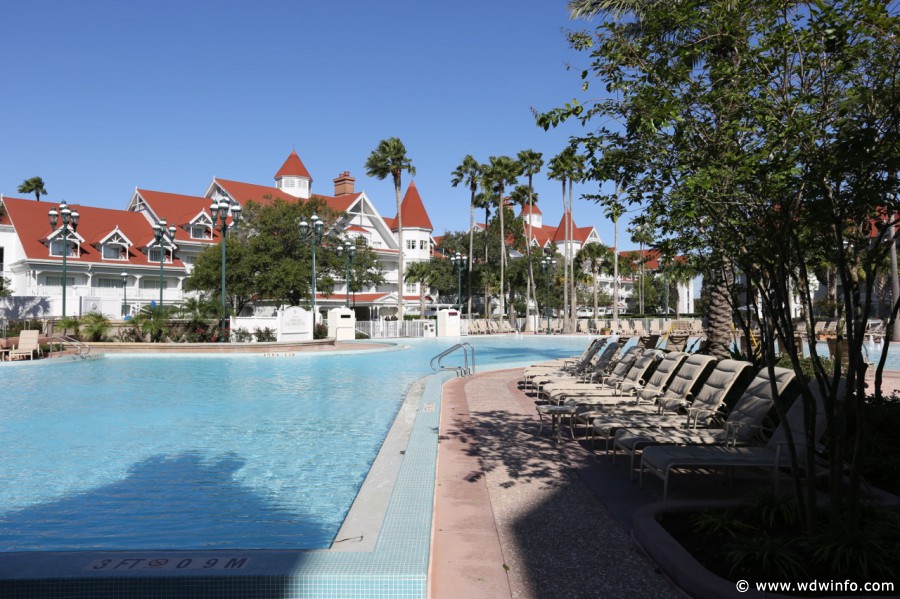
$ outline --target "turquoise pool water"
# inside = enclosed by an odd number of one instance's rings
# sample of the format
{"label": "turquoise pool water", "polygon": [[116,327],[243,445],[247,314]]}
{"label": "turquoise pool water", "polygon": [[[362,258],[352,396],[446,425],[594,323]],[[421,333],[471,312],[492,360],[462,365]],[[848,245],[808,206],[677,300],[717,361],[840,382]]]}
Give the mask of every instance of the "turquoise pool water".
{"label": "turquoise pool water", "polygon": [[[109,549],[309,549],[329,546],[357,492],[411,383],[427,374],[431,357],[453,344],[445,340],[415,340],[405,350],[337,355],[311,354],[273,358],[250,356],[109,357],[98,361],[11,365],[3,370],[7,383],[0,392],[0,473],[0,551],[63,551]],[[478,366],[516,365],[579,352],[587,343],[586,338],[524,337],[467,338],[476,348]]]}

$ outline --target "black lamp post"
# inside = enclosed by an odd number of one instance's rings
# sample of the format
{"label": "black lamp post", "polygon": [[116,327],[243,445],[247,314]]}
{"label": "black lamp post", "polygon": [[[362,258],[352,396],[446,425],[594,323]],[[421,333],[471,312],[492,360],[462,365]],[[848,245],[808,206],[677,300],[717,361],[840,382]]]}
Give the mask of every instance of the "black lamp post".
{"label": "black lamp post", "polygon": [[78,225],[80,216],[77,210],[70,210],[64,199],[59,203],[59,210],[51,209],[48,213],[49,220],[51,228],[55,229],[60,216],[62,221],[61,230],[63,245],[62,256],[63,260],[62,285],[62,316],[66,317],[66,299],[67,277],[67,256],[69,252],[69,243],[68,245],[69,232],[75,233]]}
{"label": "black lamp post", "polygon": [[345,305],[349,310],[350,304],[350,265],[356,254],[356,245],[350,241],[345,241],[345,243],[337,246],[337,252],[339,257],[343,254],[345,257],[345,270],[346,292],[346,301]]}
{"label": "black lamp post", "polygon": [[545,256],[541,262],[546,280],[546,304],[545,309],[547,321],[547,335],[551,334],[550,319],[550,276],[555,269],[557,263],[556,259],[551,259],[549,256]]}
{"label": "black lamp post", "polygon": [[314,213],[310,218],[310,222],[303,220],[299,224],[301,235],[311,244],[312,258],[312,299],[313,320],[314,327],[317,323],[316,300],[317,289],[316,266],[316,248],[321,243],[324,226],[323,220]]}
{"label": "black lamp post", "polygon": [[226,196],[219,200],[213,199],[210,208],[214,232],[218,226],[222,238],[221,245],[221,314],[220,327],[221,331],[220,340],[225,343],[225,327],[227,315],[226,292],[226,279],[227,225],[227,219],[231,215],[232,224],[235,228],[241,219],[242,209],[239,204],[232,205]]}
{"label": "black lamp post", "polygon": [[451,262],[457,270],[458,280],[458,289],[457,304],[461,306],[461,275],[463,271],[467,266],[467,257],[458,252],[450,258]]}
{"label": "black lamp post", "polygon": [[176,229],[173,225],[166,229],[167,222],[166,219],[161,219],[159,223],[153,225],[154,237],[159,247],[160,255],[160,279],[159,283],[160,287],[160,296],[159,307],[163,308],[164,276],[165,244],[167,241],[173,244],[173,260],[174,258],[174,241]]}

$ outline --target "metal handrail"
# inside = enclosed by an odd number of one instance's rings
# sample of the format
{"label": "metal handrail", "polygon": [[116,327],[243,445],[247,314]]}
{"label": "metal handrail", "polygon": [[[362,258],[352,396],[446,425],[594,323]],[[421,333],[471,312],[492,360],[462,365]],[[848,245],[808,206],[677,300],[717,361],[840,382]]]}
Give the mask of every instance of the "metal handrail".
{"label": "metal handrail", "polygon": [[72,345],[78,350],[76,355],[84,359],[91,353],[91,346],[71,337],[63,335],[55,335],[50,338],[51,352],[54,341],[61,345],[65,344]]}
{"label": "metal handrail", "polygon": [[[475,373],[475,349],[468,343],[463,342],[455,345],[435,356],[431,360],[430,365],[433,371],[455,371],[457,375],[462,377],[471,375]],[[463,351],[464,362],[463,366],[449,367],[442,364],[443,358],[459,350]],[[471,365],[470,362],[470,351],[471,353]],[[437,361],[437,366],[434,365]]]}

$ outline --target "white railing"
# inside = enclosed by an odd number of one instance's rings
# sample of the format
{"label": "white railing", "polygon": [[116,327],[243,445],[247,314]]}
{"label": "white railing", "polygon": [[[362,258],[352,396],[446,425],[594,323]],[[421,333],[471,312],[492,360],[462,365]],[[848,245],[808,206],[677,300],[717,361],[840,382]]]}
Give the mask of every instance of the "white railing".
{"label": "white railing", "polygon": [[[81,297],[106,297],[123,299],[123,288],[108,288],[83,285],[69,285],[66,290],[67,296],[72,298]],[[146,288],[148,289],[128,287],[127,292],[128,301],[135,300],[159,300],[159,289]],[[62,291],[60,286],[56,285],[51,286],[39,285],[28,289],[26,295],[42,297],[61,297]],[[163,297],[165,301],[179,301],[184,299],[184,292],[179,289],[163,289]]]}
{"label": "white railing", "polygon": [[362,332],[370,338],[424,337],[424,324],[429,322],[433,323],[433,320],[416,320],[396,321],[379,320],[375,321],[356,321],[356,330]]}

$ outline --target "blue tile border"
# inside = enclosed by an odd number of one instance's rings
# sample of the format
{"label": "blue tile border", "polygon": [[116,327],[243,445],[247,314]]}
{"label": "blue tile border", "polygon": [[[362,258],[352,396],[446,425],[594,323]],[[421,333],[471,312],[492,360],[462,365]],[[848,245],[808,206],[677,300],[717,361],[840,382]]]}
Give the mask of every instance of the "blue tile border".
{"label": "blue tile border", "polygon": [[176,551],[30,552],[0,554],[0,596],[7,598],[49,599],[111,597],[163,597],[320,598],[354,597],[377,598],[426,598],[442,386],[453,374],[440,372],[427,378],[377,542],[372,552],[350,552],[337,549],[306,551],[264,550]]}

